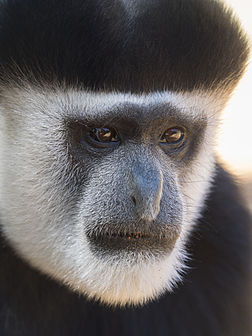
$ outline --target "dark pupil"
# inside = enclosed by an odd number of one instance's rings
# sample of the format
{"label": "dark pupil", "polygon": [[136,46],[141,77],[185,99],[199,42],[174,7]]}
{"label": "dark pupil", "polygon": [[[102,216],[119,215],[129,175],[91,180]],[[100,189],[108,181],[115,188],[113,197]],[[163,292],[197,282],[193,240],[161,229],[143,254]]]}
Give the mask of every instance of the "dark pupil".
{"label": "dark pupil", "polygon": [[163,136],[161,140],[165,141],[169,143],[173,143],[179,141],[183,136],[183,131],[178,128],[171,128],[167,130],[166,131]]}
{"label": "dark pupil", "polygon": [[96,141],[103,142],[110,142],[117,141],[117,137],[116,132],[114,129],[106,128],[108,127],[104,127],[102,128],[95,128],[91,130],[90,134]]}

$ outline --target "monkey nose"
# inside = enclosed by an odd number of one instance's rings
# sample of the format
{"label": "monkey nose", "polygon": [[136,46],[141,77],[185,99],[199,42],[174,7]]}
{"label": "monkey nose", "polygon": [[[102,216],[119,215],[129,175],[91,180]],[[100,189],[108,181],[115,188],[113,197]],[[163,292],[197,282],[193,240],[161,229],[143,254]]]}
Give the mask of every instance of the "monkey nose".
{"label": "monkey nose", "polygon": [[160,210],[160,204],[162,196],[163,184],[163,175],[161,170],[156,167],[148,167],[138,164],[133,166],[132,170],[133,184],[133,192],[131,196],[132,201],[136,210],[137,215],[139,219],[149,222],[155,220]]}

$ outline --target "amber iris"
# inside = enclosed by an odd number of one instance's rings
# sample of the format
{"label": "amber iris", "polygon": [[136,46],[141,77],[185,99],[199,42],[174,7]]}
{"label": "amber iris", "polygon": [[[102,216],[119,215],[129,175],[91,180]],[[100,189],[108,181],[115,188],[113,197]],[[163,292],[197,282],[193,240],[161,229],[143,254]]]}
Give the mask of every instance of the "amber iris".
{"label": "amber iris", "polygon": [[173,127],[168,129],[167,129],[160,138],[160,143],[162,143],[173,144],[178,143],[183,140],[184,136],[184,130],[180,127]]}
{"label": "amber iris", "polygon": [[94,128],[90,130],[89,135],[96,141],[105,143],[114,142],[118,142],[119,140],[119,138],[115,129],[113,128],[105,127],[101,127],[103,128]]}

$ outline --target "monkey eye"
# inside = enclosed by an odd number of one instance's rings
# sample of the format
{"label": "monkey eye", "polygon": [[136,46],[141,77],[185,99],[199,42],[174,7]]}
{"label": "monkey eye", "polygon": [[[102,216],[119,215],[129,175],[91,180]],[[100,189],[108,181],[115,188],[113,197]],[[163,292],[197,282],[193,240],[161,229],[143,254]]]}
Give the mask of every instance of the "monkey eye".
{"label": "monkey eye", "polygon": [[115,129],[113,128],[105,127],[101,127],[103,128],[94,128],[90,129],[89,134],[90,138],[98,142],[103,143],[119,142],[120,140],[118,135]]}
{"label": "monkey eye", "polygon": [[171,127],[166,130],[160,138],[159,143],[172,144],[176,144],[181,142],[184,138],[184,129],[181,127]]}

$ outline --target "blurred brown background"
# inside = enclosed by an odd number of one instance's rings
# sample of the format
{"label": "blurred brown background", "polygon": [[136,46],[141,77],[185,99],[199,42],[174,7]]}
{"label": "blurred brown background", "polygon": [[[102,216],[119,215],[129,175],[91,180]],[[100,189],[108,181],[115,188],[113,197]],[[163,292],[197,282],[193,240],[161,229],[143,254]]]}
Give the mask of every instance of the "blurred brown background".
{"label": "blurred brown background", "polygon": [[[244,194],[248,201],[251,210],[252,212],[252,60],[251,60],[245,75],[241,81],[228,105],[223,113],[223,124],[220,132],[218,150],[221,160],[225,163],[226,167],[238,177],[243,189]],[[250,39],[252,46],[252,0],[225,0],[226,3],[234,9]]]}

